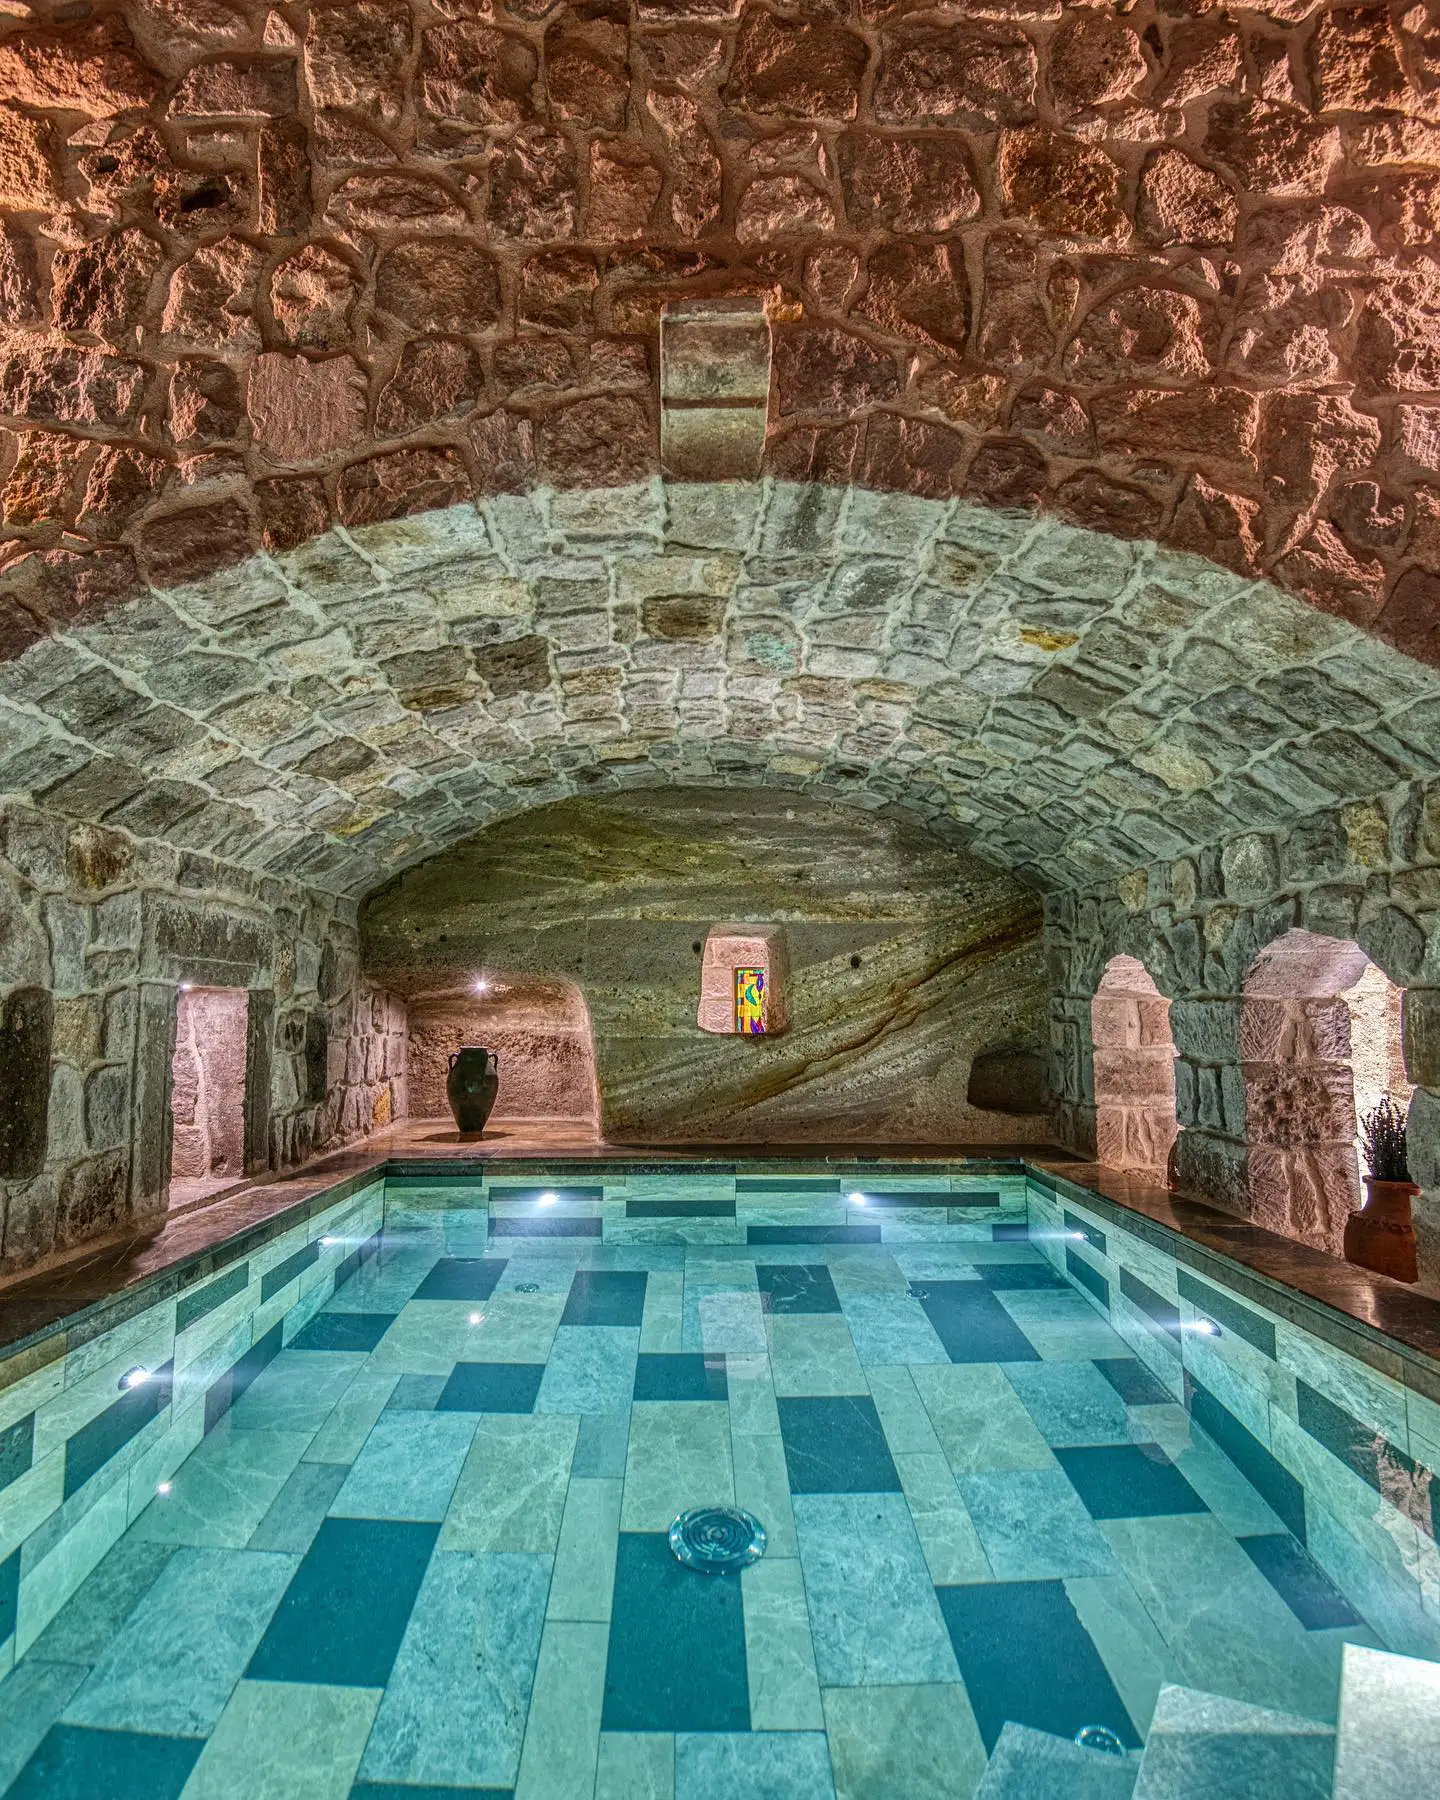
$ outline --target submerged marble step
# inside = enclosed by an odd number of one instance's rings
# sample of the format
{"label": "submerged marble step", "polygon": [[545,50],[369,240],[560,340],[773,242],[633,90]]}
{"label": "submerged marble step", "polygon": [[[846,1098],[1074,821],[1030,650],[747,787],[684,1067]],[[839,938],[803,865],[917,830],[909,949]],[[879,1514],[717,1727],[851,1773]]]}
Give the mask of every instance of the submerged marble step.
{"label": "submerged marble step", "polygon": [[1004,1726],[974,1800],[1130,1800],[1138,1766],[1133,1759],[1117,1757],[1079,1747],[1070,1740],[1012,1722]]}
{"label": "submerged marble step", "polygon": [[1440,1793],[1440,1664],[1355,1645],[1346,1645],[1343,1656],[1334,1781],[1334,1800],[1369,1800],[1386,1795],[1401,1797]]}
{"label": "submerged marble step", "polygon": [[1334,1728],[1311,1720],[1183,1687],[1165,1686],[1160,1691],[1132,1800],[1326,1800],[1330,1796],[1335,1744]]}

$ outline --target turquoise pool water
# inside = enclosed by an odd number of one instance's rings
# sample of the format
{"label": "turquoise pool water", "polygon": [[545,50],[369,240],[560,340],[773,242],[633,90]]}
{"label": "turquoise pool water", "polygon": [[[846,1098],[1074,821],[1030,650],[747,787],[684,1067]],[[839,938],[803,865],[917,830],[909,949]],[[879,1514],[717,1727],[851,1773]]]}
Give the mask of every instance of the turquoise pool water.
{"label": "turquoise pool water", "polygon": [[[1175,1289],[1174,1327],[1119,1281],[1116,1246],[1016,1178],[913,1170],[856,1176],[609,1173],[591,1186],[391,1184],[381,1233],[349,1247],[341,1286],[275,1338],[276,1354],[206,1394],[206,1432],[0,1684],[0,1790],[12,1800],[285,1798],[419,1800],[514,1793],[526,1800],[821,1800],[973,1795],[1007,1721],[1068,1738],[1102,1726],[1135,1761],[1164,1683],[1179,1683],[1325,1724],[1333,1721],[1346,1641],[1426,1654],[1423,1584],[1396,1593],[1383,1631],[1313,1554],[1321,1508],[1233,1437],[1258,1312],[1212,1324]],[[767,1553],[743,1574],[703,1575],[676,1562],[665,1534],[679,1512],[705,1504],[740,1505],[765,1525]],[[1224,1380],[1174,1347],[1197,1322],[1204,1354],[1238,1358]]]}

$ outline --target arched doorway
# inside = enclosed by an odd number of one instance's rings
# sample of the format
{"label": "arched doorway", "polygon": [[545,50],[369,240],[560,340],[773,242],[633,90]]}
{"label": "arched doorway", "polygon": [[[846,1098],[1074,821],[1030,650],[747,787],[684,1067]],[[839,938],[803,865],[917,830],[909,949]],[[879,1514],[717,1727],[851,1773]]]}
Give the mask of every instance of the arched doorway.
{"label": "arched doorway", "polygon": [[1414,1089],[1405,1077],[1401,1035],[1402,992],[1356,944],[1296,928],[1278,938],[1257,955],[1245,983],[1240,1042],[1244,1078],[1248,1180],[1253,1218],[1265,1227],[1340,1255],[1346,1218],[1360,1203],[1359,1122],[1387,1092],[1405,1108]]}
{"label": "arched doorway", "polygon": [[409,1002],[409,1092],[412,1118],[449,1117],[446,1084],[451,1054],[466,1044],[482,1044],[497,1052],[500,1081],[493,1121],[562,1123],[598,1133],[599,1105],[590,1014],[582,990],[573,983],[545,978],[489,976],[478,978],[468,989],[417,996]]}
{"label": "arched doorway", "polygon": [[1106,966],[1091,1006],[1097,1158],[1104,1165],[1165,1182],[1170,1150],[1178,1133],[1175,1102],[1174,1045],[1169,1022],[1169,1004],[1139,959],[1117,954]]}

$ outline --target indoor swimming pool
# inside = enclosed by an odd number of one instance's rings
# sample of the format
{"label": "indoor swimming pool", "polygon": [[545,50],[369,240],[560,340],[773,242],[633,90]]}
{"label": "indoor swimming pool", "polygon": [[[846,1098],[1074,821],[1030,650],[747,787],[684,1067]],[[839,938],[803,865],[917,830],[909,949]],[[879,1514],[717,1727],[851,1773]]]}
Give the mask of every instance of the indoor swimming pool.
{"label": "indoor swimming pool", "polygon": [[[1255,1793],[1330,1795],[1345,1646],[1440,1659],[1440,1587],[1430,1490],[1440,1410],[1372,1347],[1328,1341],[1185,1263],[1096,1203],[1011,1167],[783,1168],[719,1168],[471,1174],[391,1173],[147,1308],[0,1391],[0,1458],[25,1465],[0,1491],[16,1663],[0,1688],[0,1791],[11,1800],[347,1800],[577,1800],[927,1800],[941,1796],[1173,1794],[1160,1757],[1135,1786],[1147,1737],[1185,1763],[1189,1692],[1237,1703],[1219,1722],[1276,1771]],[[764,1527],[765,1554],[741,1571],[701,1573],[671,1553],[670,1525],[695,1507],[739,1507]],[[1066,1767],[1063,1789],[1019,1773],[1027,1749]]]}

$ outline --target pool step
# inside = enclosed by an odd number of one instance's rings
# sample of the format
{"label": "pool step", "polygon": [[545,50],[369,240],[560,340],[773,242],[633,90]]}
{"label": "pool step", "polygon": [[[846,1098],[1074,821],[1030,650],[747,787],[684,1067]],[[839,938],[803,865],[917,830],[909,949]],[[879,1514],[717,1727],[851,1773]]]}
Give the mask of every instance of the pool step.
{"label": "pool step", "polygon": [[1285,1800],[1329,1800],[1335,1753],[1335,1729],[1325,1724],[1183,1687],[1165,1686],[1160,1691],[1132,1800],[1259,1800],[1263,1796],[1285,1796]]}
{"label": "pool step", "polygon": [[1335,1763],[1334,1800],[1376,1800],[1376,1796],[1411,1796],[1440,1794],[1440,1664],[1355,1645],[1344,1646]]}
{"label": "pool step", "polygon": [[974,1800],[1131,1800],[1137,1769],[1136,1761],[1081,1748],[1071,1740],[1011,1722],[1004,1725],[985,1774],[974,1795]]}

